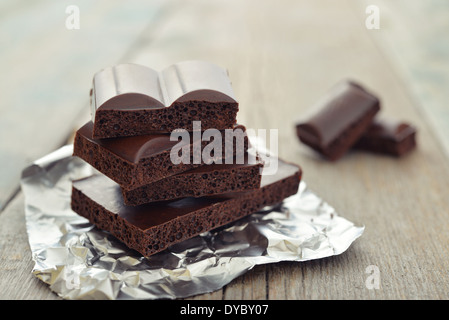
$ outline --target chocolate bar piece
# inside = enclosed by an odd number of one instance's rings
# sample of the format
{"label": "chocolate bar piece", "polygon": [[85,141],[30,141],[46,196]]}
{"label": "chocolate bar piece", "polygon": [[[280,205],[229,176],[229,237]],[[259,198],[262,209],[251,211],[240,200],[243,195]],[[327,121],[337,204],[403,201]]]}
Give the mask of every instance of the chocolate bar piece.
{"label": "chocolate bar piece", "polygon": [[122,64],[104,69],[95,74],[91,94],[91,105],[92,121],[94,125],[93,138],[104,138],[139,135],[157,133],[168,133],[176,129],[185,129],[192,132],[192,121],[202,120],[202,129],[215,128],[219,130],[231,128],[236,124],[236,115],[238,111],[238,103],[235,98],[227,72],[217,65],[202,61],[185,61],[170,66],[159,72],[145,66],[134,64]]}
{"label": "chocolate bar piece", "polygon": [[231,164],[214,164],[206,165],[168,177],[146,185],[130,190],[121,189],[125,205],[139,205],[156,201],[171,200],[184,197],[198,197],[250,190],[260,188],[261,176],[260,172],[263,167],[263,161],[254,155],[252,158],[247,156],[244,163],[240,164],[235,161]]}
{"label": "chocolate bar piece", "polygon": [[[189,142],[177,141],[170,141],[170,134],[157,134],[105,139],[92,139],[93,124],[89,121],[75,133],[73,156],[78,156],[127,190],[133,189],[156,181],[178,173],[183,172],[204,165],[203,158],[200,156],[195,159],[195,154],[200,154],[209,143],[209,141],[203,141],[195,147],[192,133]],[[223,133],[222,144],[222,153],[212,158],[216,162],[221,159],[226,162],[226,157],[242,155],[248,150],[248,140],[245,127],[241,125],[236,125],[233,130],[228,128],[234,135]],[[190,158],[178,164],[173,163],[171,157],[172,148],[182,143],[186,146],[190,142],[189,149]]]}
{"label": "chocolate bar piece", "polygon": [[406,123],[397,121],[376,118],[368,129],[356,143],[353,148],[369,151],[376,153],[387,154],[399,157],[413,150],[416,146],[416,129],[412,126]]}
{"label": "chocolate bar piece", "polygon": [[298,123],[296,126],[297,135],[302,142],[318,152],[329,160],[334,161],[342,157],[356,142],[367,129],[380,109],[380,104],[379,99],[367,91],[360,85],[353,82],[343,82],[333,88],[317,104],[318,111],[311,117],[307,121]]}
{"label": "chocolate bar piece", "polygon": [[227,224],[259,210],[266,206],[280,203],[287,197],[297,192],[301,176],[301,170],[298,166],[280,161],[276,175],[263,175],[260,189],[252,191],[226,194],[218,196],[195,198],[191,197],[170,201],[155,202],[138,206],[125,206],[119,186],[104,175],[97,175],[73,182],[72,199],[72,210],[85,217],[99,228],[109,232],[129,247],[139,252],[146,257],[163,250],[169,246],[195,236],[199,234]]}

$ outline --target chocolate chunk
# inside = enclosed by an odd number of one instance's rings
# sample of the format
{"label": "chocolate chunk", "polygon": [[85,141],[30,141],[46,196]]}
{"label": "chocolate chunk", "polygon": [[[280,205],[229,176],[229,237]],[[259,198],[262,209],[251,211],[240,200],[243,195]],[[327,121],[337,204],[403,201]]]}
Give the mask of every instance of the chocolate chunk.
{"label": "chocolate chunk", "polygon": [[297,135],[302,142],[318,152],[328,159],[334,161],[342,157],[356,142],[367,129],[380,109],[380,104],[379,99],[367,91],[360,85],[353,82],[343,82],[331,89],[326,96],[321,99],[316,106],[318,110],[315,114],[306,121],[301,122],[296,125]]}
{"label": "chocolate chunk", "polygon": [[235,161],[231,164],[214,164],[206,165],[168,177],[146,185],[130,190],[121,189],[125,205],[138,205],[156,201],[171,200],[184,197],[197,197],[214,195],[233,192],[238,192],[260,188],[261,177],[260,172],[263,166],[263,162],[256,156],[250,157],[247,156],[244,163],[240,164]]}
{"label": "chocolate chunk", "polygon": [[85,217],[100,229],[109,232],[129,247],[139,252],[144,256],[149,256],[163,250],[169,246],[202,233],[230,223],[259,210],[266,206],[280,203],[287,197],[297,192],[301,176],[301,170],[298,166],[280,161],[276,175],[266,175],[262,177],[261,188],[251,191],[233,193],[217,196],[196,198],[190,197],[177,200],[150,203],[137,206],[125,206],[123,202],[120,186],[105,176],[101,174],[73,182],[72,201],[71,205],[73,210],[80,215]]}
{"label": "chocolate chunk", "polygon": [[369,151],[376,153],[387,154],[399,157],[413,150],[416,146],[416,129],[412,126],[403,122],[376,118],[368,129],[356,143],[353,148]]}
{"label": "chocolate chunk", "polygon": [[227,72],[218,66],[204,61],[185,61],[170,66],[160,72],[147,67],[135,64],[122,64],[104,69],[95,74],[91,94],[91,105],[92,121],[94,125],[93,138],[104,138],[139,135],[157,133],[168,133],[176,129],[185,129],[192,132],[192,122],[201,120],[202,129],[215,128],[219,130],[231,128],[236,124],[236,115],[238,111],[238,103],[235,98]]}
{"label": "chocolate chunk", "polygon": [[[175,165],[171,159],[171,149],[180,142],[170,140],[170,134],[157,134],[105,139],[92,139],[93,123],[88,122],[76,132],[74,143],[74,156],[78,156],[127,190],[151,183],[169,176],[195,168],[205,164],[200,156],[197,162],[193,157],[195,153],[201,153],[204,148],[209,145],[209,141],[201,141],[201,150],[196,151],[194,147],[193,134],[191,136],[189,148],[190,160]],[[222,154],[212,158],[217,162],[221,159],[225,162],[227,156],[243,155],[248,149],[248,140],[245,127],[241,125],[235,125],[233,131],[235,138],[223,133],[222,146]]]}

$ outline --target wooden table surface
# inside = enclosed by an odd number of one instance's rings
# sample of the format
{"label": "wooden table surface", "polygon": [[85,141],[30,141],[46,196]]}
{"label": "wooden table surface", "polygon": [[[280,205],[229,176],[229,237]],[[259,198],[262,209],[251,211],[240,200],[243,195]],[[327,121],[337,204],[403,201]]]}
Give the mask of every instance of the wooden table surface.
{"label": "wooden table surface", "polygon": [[[70,141],[74,130],[89,119],[88,96],[93,74],[101,68],[123,62],[141,63],[159,69],[181,60],[198,59],[212,61],[228,69],[240,107],[238,121],[249,128],[279,129],[279,156],[302,166],[306,183],[344,217],[365,228],[363,235],[342,255],[301,263],[280,263],[258,266],[217,291],[193,297],[189,299],[447,299],[449,295],[449,164],[448,157],[449,109],[445,100],[449,87],[449,39],[447,33],[449,21],[449,5],[443,1],[380,0],[376,1],[287,0],[283,1],[125,1],[75,1],[80,11],[80,29],[66,29],[67,8],[72,2],[43,0],[30,2],[22,0],[1,2],[0,9],[2,49],[0,55],[2,97],[0,109],[0,299],[60,299],[46,285],[31,274],[33,266],[24,219],[24,197],[19,187],[20,173],[28,164]],[[344,78],[357,79],[382,99],[382,115],[408,121],[418,128],[418,149],[401,159],[358,152],[350,153],[336,163],[324,162],[296,139],[293,123],[332,85]],[[368,29],[364,23],[368,16],[365,10],[368,5],[377,5],[380,15],[380,29]],[[373,267],[379,271],[379,289],[367,285]]]}

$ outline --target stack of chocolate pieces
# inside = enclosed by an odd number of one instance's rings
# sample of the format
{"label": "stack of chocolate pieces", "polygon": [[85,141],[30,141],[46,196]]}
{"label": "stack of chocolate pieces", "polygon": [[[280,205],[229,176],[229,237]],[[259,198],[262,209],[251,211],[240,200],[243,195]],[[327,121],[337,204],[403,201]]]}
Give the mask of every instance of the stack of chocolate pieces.
{"label": "stack of chocolate pieces", "polygon": [[96,169],[98,173],[90,177],[72,182],[72,209],[101,229],[109,232],[129,247],[139,252],[144,256],[149,256],[167,248],[171,245],[234,221],[270,205],[275,205],[297,192],[301,176],[301,169],[296,165],[279,160],[276,174],[263,175],[264,163],[250,147],[244,126],[237,124],[236,118],[239,106],[235,98],[227,72],[216,65],[201,61],[188,61],[175,64],[159,72],[144,66],[133,64],[123,64],[101,70],[94,76],[91,94],[92,119],[77,131],[74,142],[74,156],[78,156]]}
{"label": "stack of chocolate pieces", "polygon": [[378,117],[380,109],[380,99],[359,84],[352,81],[344,81],[332,88],[316,105],[313,109],[313,115],[304,120],[299,121],[296,125],[296,132],[300,141],[316,151],[326,159],[333,161],[338,160],[351,149],[357,149],[400,157],[408,153],[416,147],[416,129],[409,124],[401,121],[388,120]]}

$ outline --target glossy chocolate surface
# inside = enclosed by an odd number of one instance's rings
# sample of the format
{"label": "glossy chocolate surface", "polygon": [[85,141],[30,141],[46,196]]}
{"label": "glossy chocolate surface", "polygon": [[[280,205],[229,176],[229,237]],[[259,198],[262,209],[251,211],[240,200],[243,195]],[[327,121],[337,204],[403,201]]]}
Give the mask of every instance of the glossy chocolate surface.
{"label": "glossy chocolate surface", "polygon": [[371,109],[379,109],[379,101],[375,96],[368,92],[360,85],[354,82],[348,81],[339,84],[330,90],[316,105],[317,112],[306,121],[299,124],[298,127],[300,137],[314,144],[325,148],[330,145],[343,134],[349,128],[362,119]]}
{"label": "glossy chocolate surface", "polygon": [[[140,159],[153,156],[172,149],[172,147],[182,142],[174,141],[170,141],[170,134],[151,134],[126,137],[102,139],[96,139],[92,138],[93,132],[93,122],[88,122],[76,132],[86,139],[106,149],[120,157],[134,163],[138,163]],[[247,129],[242,125],[236,125],[233,129],[244,133]]]}
{"label": "glossy chocolate surface", "polygon": [[155,134],[126,137],[103,139],[96,139],[92,138],[93,126],[93,122],[88,122],[76,132],[93,143],[98,145],[110,151],[120,157],[134,163],[138,162],[140,158],[160,153],[169,150],[179,142],[177,141],[170,141],[170,134]]}
{"label": "glossy chocolate surface", "polygon": [[97,109],[125,110],[148,109],[158,109],[171,106],[175,102],[186,102],[192,100],[210,102],[226,102],[235,103],[236,101],[230,81],[226,71],[220,67],[211,63],[202,61],[184,61],[172,65],[159,72],[145,66],[134,64],[122,64],[106,68],[95,74],[93,81],[91,108],[93,120]]}

